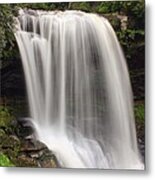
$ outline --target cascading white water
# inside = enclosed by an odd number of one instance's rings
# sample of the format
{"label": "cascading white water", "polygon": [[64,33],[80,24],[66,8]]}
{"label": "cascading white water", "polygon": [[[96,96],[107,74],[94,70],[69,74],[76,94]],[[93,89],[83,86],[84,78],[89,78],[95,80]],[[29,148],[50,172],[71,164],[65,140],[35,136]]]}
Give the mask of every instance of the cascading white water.
{"label": "cascading white water", "polygon": [[50,149],[54,151],[62,166],[72,168],[77,168],[132,169],[139,169],[143,168],[139,155],[137,146],[134,117],[132,103],[132,95],[126,62],[114,31],[109,23],[106,19],[95,14],[86,13],[79,11],[67,11],[63,12],[57,11],[50,12],[27,10],[21,10],[18,19],[18,28],[15,34],[19,47],[26,79],[30,110],[30,114],[33,122],[36,126],[38,139],[44,142]]}

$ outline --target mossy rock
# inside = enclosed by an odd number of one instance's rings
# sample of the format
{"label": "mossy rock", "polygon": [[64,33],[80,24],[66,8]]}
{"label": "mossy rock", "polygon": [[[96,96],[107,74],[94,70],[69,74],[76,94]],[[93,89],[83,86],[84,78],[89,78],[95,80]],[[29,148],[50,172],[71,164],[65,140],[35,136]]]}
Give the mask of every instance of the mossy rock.
{"label": "mossy rock", "polygon": [[[35,140],[23,140],[21,144],[20,153],[21,153],[22,161],[22,166],[26,166],[30,163],[31,165],[29,166],[33,167],[38,166],[36,167],[50,168],[54,168],[59,167],[58,161],[57,160],[55,156],[52,151],[49,150],[45,144],[39,141]],[[19,165],[18,162],[17,165]],[[23,162],[26,161],[25,163]]]}
{"label": "mossy rock", "polygon": [[47,159],[47,160],[40,161],[40,166],[43,168],[57,168],[58,167],[55,161],[56,160],[51,159]]}
{"label": "mossy rock", "polygon": [[4,135],[0,136],[0,151],[4,153],[4,154],[8,156],[11,161],[14,162],[14,159],[16,159],[18,155],[20,148],[20,143],[19,139],[15,136],[9,136],[6,134],[2,134]]}
{"label": "mossy rock", "polygon": [[46,168],[56,168],[60,167],[60,166],[55,155],[49,150],[47,150],[49,149],[45,150],[40,158],[38,158],[38,161],[41,167]]}
{"label": "mossy rock", "polygon": [[[26,139],[28,138],[21,138],[21,136],[18,136],[18,132],[16,135],[16,130],[8,131],[5,130],[5,128],[0,128],[0,152],[2,152],[5,156],[9,158],[10,162],[12,162],[14,166],[19,167],[34,167],[53,168],[60,167],[58,162],[55,156],[52,151],[49,150],[45,144],[37,140],[33,137]],[[13,128],[17,129],[22,128],[20,129],[24,128],[18,125],[20,125],[18,121],[12,121],[12,124],[7,127],[13,129]]]}
{"label": "mossy rock", "polygon": [[4,134],[4,135],[0,137],[0,143],[1,141],[0,146],[6,149],[9,148],[14,149],[18,147],[19,148],[20,147],[20,143],[19,139],[15,136],[11,135],[9,136],[6,134]]}

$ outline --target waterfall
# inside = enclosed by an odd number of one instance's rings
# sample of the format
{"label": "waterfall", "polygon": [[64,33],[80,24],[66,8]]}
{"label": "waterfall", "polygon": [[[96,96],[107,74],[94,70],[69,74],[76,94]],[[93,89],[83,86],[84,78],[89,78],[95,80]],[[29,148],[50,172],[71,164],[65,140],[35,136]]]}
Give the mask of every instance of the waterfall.
{"label": "waterfall", "polygon": [[20,51],[26,81],[30,112],[30,115],[37,131],[37,138],[48,146],[56,155],[62,167],[71,168],[92,168],[115,169],[139,169],[143,168],[139,154],[137,144],[132,99],[132,94],[128,71],[124,56],[114,31],[107,19],[92,13],[86,13],[79,11],[47,11],[20,10],[17,20],[17,28],[15,35]]}

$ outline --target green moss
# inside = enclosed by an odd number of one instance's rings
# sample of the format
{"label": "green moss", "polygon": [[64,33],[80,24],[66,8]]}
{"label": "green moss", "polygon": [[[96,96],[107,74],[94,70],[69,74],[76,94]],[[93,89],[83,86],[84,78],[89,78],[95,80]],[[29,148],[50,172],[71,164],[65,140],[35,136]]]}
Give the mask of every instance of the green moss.
{"label": "green moss", "polygon": [[14,165],[9,159],[7,156],[1,153],[0,154],[0,166],[5,167],[13,167]]}

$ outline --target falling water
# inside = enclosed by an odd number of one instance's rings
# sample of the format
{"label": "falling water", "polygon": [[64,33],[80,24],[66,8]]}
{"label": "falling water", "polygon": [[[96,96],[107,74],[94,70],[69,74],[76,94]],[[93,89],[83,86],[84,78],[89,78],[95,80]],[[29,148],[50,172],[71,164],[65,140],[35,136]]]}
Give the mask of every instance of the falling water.
{"label": "falling water", "polygon": [[125,169],[139,169],[143,168],[139,155],[137,145],[132,103],[132,95],[127,67],[122,51],[114,31],[109,23],[106,19],[95,14],[86,13],[79,11],[67,11],[63,12],[57,11],[50,12],[27,10],[21,10],[19,14],[17,28],[15,34],[20,50],[26,80],[30,111],[31,118],[37,129],[38,139],[45,143],[56,155],[62,167],[75,168],[93,168],[116,169],[120,168]]}

